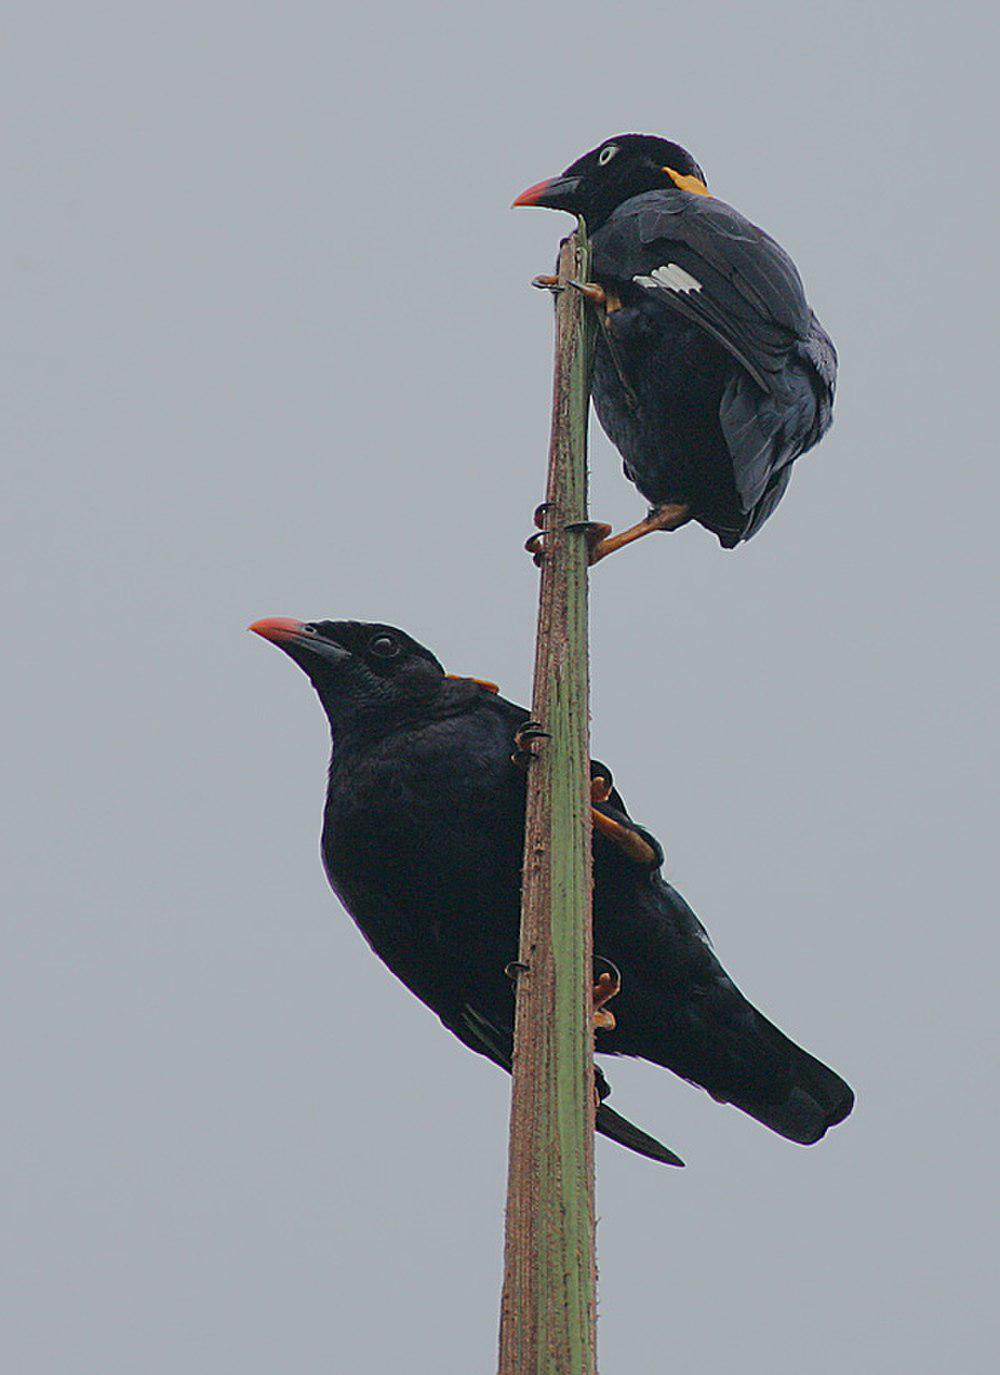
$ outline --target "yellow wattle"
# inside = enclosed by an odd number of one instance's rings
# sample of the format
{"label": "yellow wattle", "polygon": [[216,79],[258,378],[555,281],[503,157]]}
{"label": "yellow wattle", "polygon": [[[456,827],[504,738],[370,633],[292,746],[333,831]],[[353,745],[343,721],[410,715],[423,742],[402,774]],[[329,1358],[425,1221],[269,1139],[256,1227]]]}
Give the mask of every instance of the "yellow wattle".
{"label": "yellow wattle", "polygon": [[667,173],[678,188],[691,193],[706,196],[711,195],[703,181],[694,175],[685,175],[681,174],[669,166],[664,166],[662,170]]}

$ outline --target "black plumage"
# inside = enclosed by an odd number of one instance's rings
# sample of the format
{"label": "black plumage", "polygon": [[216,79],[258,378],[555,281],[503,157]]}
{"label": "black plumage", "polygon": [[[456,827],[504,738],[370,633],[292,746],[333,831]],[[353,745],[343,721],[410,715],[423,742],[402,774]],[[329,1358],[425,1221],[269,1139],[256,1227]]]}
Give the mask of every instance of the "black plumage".
{"label": "black plumage", "polygon": [[[333,742],[323,827],[322,856],[329,881],[376,954],[467,1045],[509,1070],[515,997],[504,968],[517,957],[526,773],[512,760],[515,735],[529,713],[474,680],[449,678],[431,653],[394,627],[359,623],[268,620],[251,627],[288,653],[309,675],[331,723]],[[649,833],[633,823],[603,764],[593,769],[609,781],[596,811],[645,843],[645,863],[619,842],[595,829],[594,955],[611,960],[622,972],[623,986],[613,1005],[617,1026],[595,1033],[598,1052],[643,1057],[667,1067],[794,1141],[812,1144],[851,1110],[854,1095],[841,1078],[794,1044],[750,1005],[723,971],[694,912],[660,874],[661,851]],[[645,1155],[677,1163],[677,1157],[601,1103],[598,1129]]]}
{"label": "black plumage", "polygon": [[808,304],[796,265],[776,242],[736,210],[708,194],[700,167],[680,146],[652,136],[622,135],[607,141],[571,165],[562,176],[529,189],[515,203],[569,210],[583,218],[592,237],[592,277],[606,295],[595,359],[593,401],[603,427],[624,458],[625,473],[655,508],[679,504],[730,548],[753,535],[773,511],[788,485],[793,461],[817,443],[830,426],[838,362],[833,344]]}

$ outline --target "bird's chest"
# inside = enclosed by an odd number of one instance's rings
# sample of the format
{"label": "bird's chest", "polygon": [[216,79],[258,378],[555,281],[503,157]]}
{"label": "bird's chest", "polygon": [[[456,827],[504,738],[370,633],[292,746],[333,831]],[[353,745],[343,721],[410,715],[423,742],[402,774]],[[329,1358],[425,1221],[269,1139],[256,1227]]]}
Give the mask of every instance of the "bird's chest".
{"label": "bird's chest", "polygon": [[465,730],[458,755],[447,730],[432,730],[408,740],[404,748],[380,751],[332,770],[324,820],[323,853],[329,879],[363,929],[376,894],[388,900],[420,939],[465,941],[480,926],[495,923],[511,902],[516,912],[524,797],[509,763],[510,743],[487,725],[478,732]]}

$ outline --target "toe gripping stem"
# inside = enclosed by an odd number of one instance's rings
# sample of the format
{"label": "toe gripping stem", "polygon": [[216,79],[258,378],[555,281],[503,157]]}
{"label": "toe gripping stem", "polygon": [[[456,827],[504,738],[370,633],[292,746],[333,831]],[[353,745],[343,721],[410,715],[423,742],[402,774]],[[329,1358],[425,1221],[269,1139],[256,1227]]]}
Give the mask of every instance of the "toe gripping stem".
{"label": "toe gripping stem", "polygon": [[605,290],[598,284],[594,282],[583,282],[577,279],[569,279],[568,285],[578,291],[583,298],[595,305],[605,305],[608,300]]}
{"label": "toe gripping stem", "polygon": [[603,957],[595,955],[593,959],[594,974],[593,991],[593,1021],[594,1029],[612,1030],[616,1025],[615,1015],[608,1010],[605,1005],[620,992],[622,985],[621,973],[615,964]]}
{"label": "toe gripping stem", "polygon": [[526,770],[536,755],[533,745],[535,741],[551,738],[551,733],[545,730],[542,724],[533,720],[528,720],[523,723],[514,736],[514,743],[515,749],[511,756],[511,761],[519,767]]}
{"label": "toe gripping stem", "polygon": [[551,532],[547,527],[548,513],[555,509],[555,503],[544,501],[535,508],[533,515],[533,522],[537,530],[525,541],[524,548],[530,554],[536,566],[541,566],[544,555],[544,537]]}
{"label": "toe gripping stem", "polygon": [[562,293],[566,288],[557,275],[545,274],[539,274],[532,279],[530,285],[535,288],[541,290],[546,290],[555,295]]}
{"label": "toe gripping stem", "polygon": [[[594,1030],[613,1030],[616,1025],[616,1019],[606,1006],[621,990],[622,980],[618,967],[611,961],[596,954],[593,958],[592,1004]],[[515,960],[509,962],[504,968],[504,975],[516,985],[521,975],[530,972],[530,966],[523,961]]]}
{"label": "toe gripping stem", "polygon": [[594,562],[594,550],[611,534],[611,527],[605,523],[588,520],[572,521],[559,526],[548,526],[549,512],[555,509],[554,504],[549,502],[542,502],[534,511],[534,522],[538,529],[525,542],[524,548],[530,553],[536,566],[540,566],[544,559],[547,537],[559,529],[565,532],[584,535],[587,543],[588,561]]}

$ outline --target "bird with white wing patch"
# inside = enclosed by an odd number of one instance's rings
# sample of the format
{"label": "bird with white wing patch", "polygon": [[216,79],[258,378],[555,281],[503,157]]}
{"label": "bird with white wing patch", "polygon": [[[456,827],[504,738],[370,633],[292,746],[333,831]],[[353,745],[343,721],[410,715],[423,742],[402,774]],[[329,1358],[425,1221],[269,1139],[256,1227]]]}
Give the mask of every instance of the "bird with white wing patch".
{"label": "bird with white wing patch", "polygon": [[808,304],[797,268],[782,247],[740,213],[709,193],[703,172],[685,148],[658,137],[627,134],[610,139],[572,164],[561,176],[529,188],[513,203],[567,210],[583,219],[592,238],[592,282],[583,288],[601,315],[592,391],[597,417],[623,457],[625,473],[654,507],[646,519],[616,536],[599,526],[591,551],[592,562],[649,532],[697,521],[730,549],[758,532],[786,491],[794,461],[818,442],[830,425],[838,364],[833,344]]}

